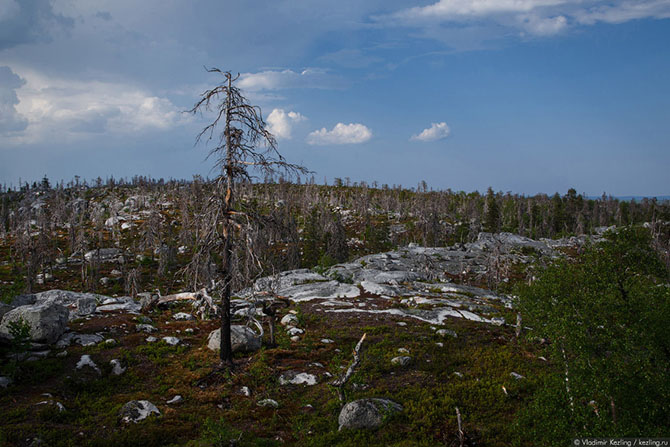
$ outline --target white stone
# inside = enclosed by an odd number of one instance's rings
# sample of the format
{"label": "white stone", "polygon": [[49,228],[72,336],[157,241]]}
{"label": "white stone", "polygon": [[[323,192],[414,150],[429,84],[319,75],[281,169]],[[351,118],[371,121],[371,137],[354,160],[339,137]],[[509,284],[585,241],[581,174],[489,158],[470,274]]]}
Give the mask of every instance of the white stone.
{"label": "white stone", "polygon": [[293,327],[287,329],[287,333],[291,336],[300,335],[304,334],[304,330],[299,328]]}
{"label": "white stone", "polygon": [[279,378],[279,382],[281,385],[292,384],[298,385],[302,384],[310,386],[315,385],[319,382],[315,375],[307,373],[297,373],[290,371],[283,374]]}
{"label": "white stone", "polygon": [[147,418],[152,414],[156,414],[160,416],[160,412],[156,406],[147,400],[142,400],[138,401],[130,401],[123,406],[120,412],[120,417],[122,422],[127,423],[131,422],[136,423]]}
{"label": "white stone", "polygon": [[283,326],[297,326],[298,324],[298,319],[296,315],[289,313],[288,313],[281,319],[280,324]]}
{"label": "white stone", "polygon": [[180,395],[175,395],[174,397],[166,402],[168,404],[178,404],[184,401],[183,397]]}
{"label": "white stone", "polygon": [[82,355],[80,359],[76,365],[76,370],[80,370],[87,366],[99,373],[101,372],[97,365],[95,363],[91,358],[90,355]]}
{"label": "white stone", "polygon": [[126,371],[126,368],[122,367],[121,361],[117,359],[114,359],[110,361],[110,365],[112,366],[112,374],[118,376],[122,374]]}
{"label": "white stone", "polygon": [[179,338],[170,336],[166,336],[168,337],[163,337],[162,339],[165,343],[169,345],[174,346],[178,345],[181,341]]}

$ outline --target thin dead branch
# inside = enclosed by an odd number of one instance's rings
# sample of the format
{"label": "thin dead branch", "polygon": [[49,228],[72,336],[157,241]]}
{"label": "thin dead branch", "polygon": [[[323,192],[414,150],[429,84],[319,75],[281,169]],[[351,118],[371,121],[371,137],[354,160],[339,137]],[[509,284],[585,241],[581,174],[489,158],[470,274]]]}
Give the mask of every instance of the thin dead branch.
{"label": "thin dead branch", "polygon": [[366,333],[364,333],[360,340],[356,345],[353,351],[353,361],[349,366],[345,373],[341,378],[336,380],[330,384],[337,387],[339,399],[341,403],[345,402],[344,386],[346,383],[354,373],[356,368],[360,362],[360,350],[364,341],[366,337]]}

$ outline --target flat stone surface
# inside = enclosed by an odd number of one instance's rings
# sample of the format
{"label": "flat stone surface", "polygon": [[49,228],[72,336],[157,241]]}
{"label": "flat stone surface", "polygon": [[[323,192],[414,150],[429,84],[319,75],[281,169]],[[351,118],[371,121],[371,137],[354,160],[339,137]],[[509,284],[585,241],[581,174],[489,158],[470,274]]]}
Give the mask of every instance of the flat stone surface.
{"label": "flat stone surface", "polygon": [[280,375],[279,380],[279,384],[284,385],[290,384],[299,385],[303,384],[306,385],[315,385],[319,382],[315,375],[303,372],[291,371],[287,371]]}
{"label": "flat stone surface", "polygon": [[69,313],[68,308],[56,303],[47,303],[19,306],[6,313],[2,318],[0,326],[0,334],[11,339],[10,323],[22,320],[30,326],[30,336],[33,341],[51,344],[56,342],[66,330],[68,321]]}

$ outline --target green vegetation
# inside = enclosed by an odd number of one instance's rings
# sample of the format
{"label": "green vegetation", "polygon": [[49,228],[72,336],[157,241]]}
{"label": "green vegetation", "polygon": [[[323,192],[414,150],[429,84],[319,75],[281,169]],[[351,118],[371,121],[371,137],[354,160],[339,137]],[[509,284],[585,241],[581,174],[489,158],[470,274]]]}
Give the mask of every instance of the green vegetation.
{"label": "green vegetation", "polygon": [[529,337],[548,339],[547,355],[556,368],[553,374],[545,376],[532,402],[519,422],[519,428],[543,445],[563,446],[576,436],[661,436],[667,433],[670,411],[670,340],[667,335],[667,327],[670,316],[670,289],[667,284],[668,272],[651,245],[652,241],[648,231],[641,228],[627,227],[607,234],[607,241],[591,246],[576,260],[562,260],[549,267],[533,285],[522,290],[519,303],[526,324],[532,327]]}

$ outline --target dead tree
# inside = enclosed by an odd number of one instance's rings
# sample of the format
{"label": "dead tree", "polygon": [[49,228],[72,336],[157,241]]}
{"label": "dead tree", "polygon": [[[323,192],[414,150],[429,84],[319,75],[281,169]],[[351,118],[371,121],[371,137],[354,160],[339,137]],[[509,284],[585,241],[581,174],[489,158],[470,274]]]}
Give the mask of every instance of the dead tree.
{"label": "dead tree", "polygon": [[195,254],[188,270],[197,276],[203,271],[209,271],[212,263],[216,265],[208,286],[211,292],[221,297],[221,326],[220,367],[232,366],[233,361],[230,328],[231,321],[230,306],[231,288],[235,273],[233,266],[234,251],[244,244],[247,257],[256,258],[246,233],[261,219],[257,214],[250,212],[236,194],[236,186],[243,182],[251,182],[255,176],[267,177],[277,174],[290,176],[308,173],[305,168],[287,162],[278,152],[276,140],[267,129],[259,107],[250,105],[235,83],[239,77],[213,67],[207,72],[221,74],[225,80],[213,88],[205,91],[189,113],[214,112],[214,119],[196,136],[196,143],[203,142],[212,145],[208,157],[215,158],[215,168],[218,174],[213,183],[213,191],[197,222]]}

